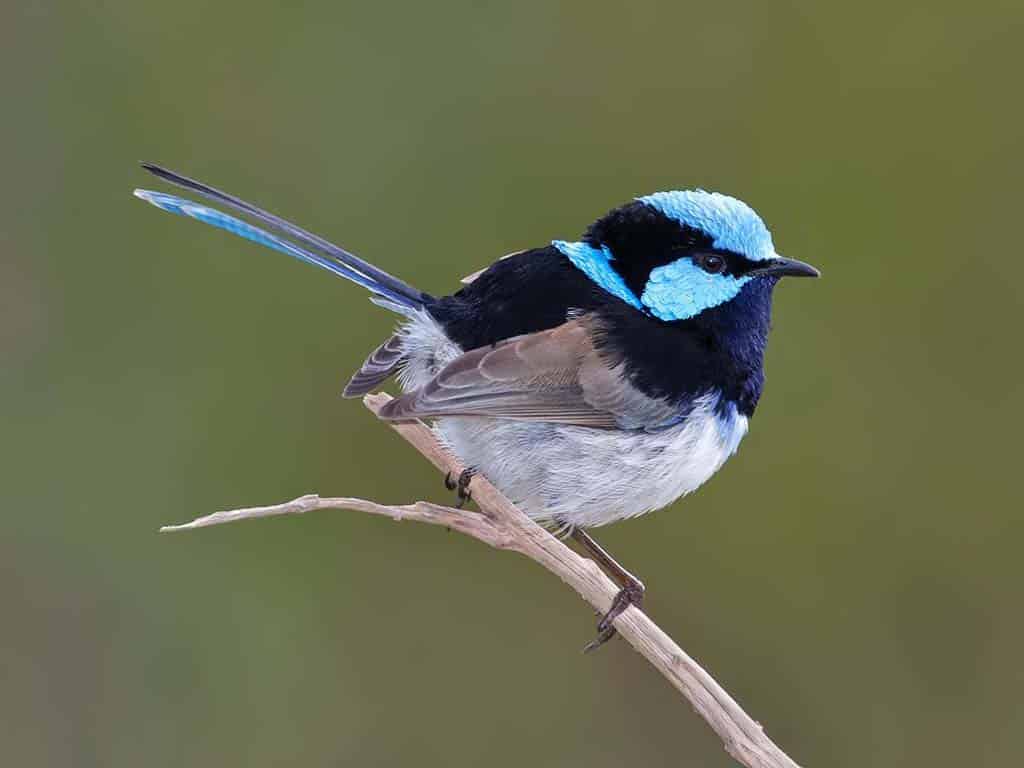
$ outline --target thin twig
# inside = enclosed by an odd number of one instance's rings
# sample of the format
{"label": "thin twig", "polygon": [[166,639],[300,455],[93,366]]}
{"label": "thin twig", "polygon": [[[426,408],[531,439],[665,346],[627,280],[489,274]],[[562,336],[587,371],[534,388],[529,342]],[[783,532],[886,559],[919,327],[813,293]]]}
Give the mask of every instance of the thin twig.
{"label": "thin twig", "polygon": [[[421,502],[402,506],[384,505],[360,499],[343,497],[331,498],[307,495],[282,504],[217,512],[181,525],[163,526],[162,532],[178,531],[262,517],[304,513],[328,509],[346,509],[448,527],[499,549],[516,551],[528,557],[562,579],[599,613],[606,612],[619,589],[593,561],[580,556],[521,512],[479,473],[471,479],[470,492],[481,513]],[[747,768],[799,768],[713,678],[641,610],[631,605],[613,621],[615,628],[634,649],[648,660],[684,697],[717,734],[732,757]],[[441,471],[458,475],[463,468],[457,460],[442,448],[431,430],[419,421],[390,425]],[[364,403],[375,415],[390,398],[385,393],[365,396]]]}

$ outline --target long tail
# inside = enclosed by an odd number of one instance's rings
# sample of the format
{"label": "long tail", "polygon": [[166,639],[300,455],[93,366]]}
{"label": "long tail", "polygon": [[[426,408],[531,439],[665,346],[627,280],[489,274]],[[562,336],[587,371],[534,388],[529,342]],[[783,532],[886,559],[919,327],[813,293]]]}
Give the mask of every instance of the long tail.
{"label": "long tail", "polygon": [[[361,259],[342,248],[254,205],[204,184],[155,165],[143,163],[144,168],[164,180],[235,209],[266,224],[276,235],[218,210],[178,197],[158,192],[136,189],[134,195],[166,211],[198,220],[322,268],[366,288],[382,301],[376,302],[386,307],[392,303],[399,312],[402,308],[417,309],[433,301],[431,296]],[[285,235],[304,245],[298,245],[278,235]]]}

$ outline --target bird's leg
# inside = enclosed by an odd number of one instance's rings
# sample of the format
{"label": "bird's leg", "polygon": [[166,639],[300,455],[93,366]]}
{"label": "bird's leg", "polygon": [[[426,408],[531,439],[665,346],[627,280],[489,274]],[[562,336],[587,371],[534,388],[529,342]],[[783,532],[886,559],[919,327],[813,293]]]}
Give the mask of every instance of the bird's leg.
{"label": "bird's leg", "polygon": [[598,636],[583,648],[585,653],[596,649],[613,637],[616,633],[613,622],[629,605],[642,606],[645,589],[644,584],[623,567],[582,528],[574,527],[571,535],[620,586],[620,590],[616,595],[609,610],[599,621],[597,625]]}
{"label": "bird's leg", "polygon": [[456,505],[458,509],[462,509],[466,501],[471,500],[471,494],[468,489],[471,480],[474,474],[474,470],[467,468],[460,473],[458,478],[453,480],[451,472],[446,473],[444,482],[445,486],[448,490],[456,490],[458,499]]}

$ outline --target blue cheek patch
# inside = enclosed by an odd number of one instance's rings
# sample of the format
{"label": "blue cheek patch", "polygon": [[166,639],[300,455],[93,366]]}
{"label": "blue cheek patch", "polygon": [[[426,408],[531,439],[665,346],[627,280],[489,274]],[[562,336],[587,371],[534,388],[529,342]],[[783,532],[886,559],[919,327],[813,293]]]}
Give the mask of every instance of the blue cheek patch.
{"label": "blue cheek patch", "polygon": [[601,288],[639,310],[643,310],[643,306],[616,270],[610,264],[613,258],[611,251],[605,246],[596,248],[586,243],[580,242],[552,241],[552,246],[568,257],[571,262]]}
{"label": "blue cheek patch", "polygon": [[641,298],[642,305],[658,318],[667,321],[688,319],[707,309],[723,304],[736,296],[744,285],[752,279],[748,276],[738,277],[710,274],[694,264],[689,258],[684,258],[652,270]]}

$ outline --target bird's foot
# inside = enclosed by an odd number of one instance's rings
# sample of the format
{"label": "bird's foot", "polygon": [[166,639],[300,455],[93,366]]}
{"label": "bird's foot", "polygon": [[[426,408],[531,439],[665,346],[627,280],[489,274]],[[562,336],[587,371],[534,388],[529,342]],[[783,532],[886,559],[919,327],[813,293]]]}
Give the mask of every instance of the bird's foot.
{"label": "bird's foot", "polygon": [[469,491],[469,485],[474,473],[472,469],[467,468],[460,473],[457,479],[453,479],[451,472],[446,473],[444,484],[447,490],[457,490],[457,499],[456,508],[462,509],[466,501],[471,500],[472,497]]}
{"label": "bird's foot", "polygon": [[574,527],[570,530],[572,536],[591,556],[619,585],[620,589],[614,598],[608,611],[599,621],[597,626],[598,636],[584,647],[583,652],[587,653],[596,649],[615,636],[616,631],[613,625],[614,620],[631,605],[641,608],[645,592],[644,584],[623,567],[582,528]]}
{"label": "bird's foot", "polygon": [[593,651],[615,636],[616,632],[613,622],[620,615],[631,605],[641,609],[645,592],[645,587],[643,583],[631,576],[615,596],[609,609],[597,623],[597,636],[582,649],[585,654]]}

